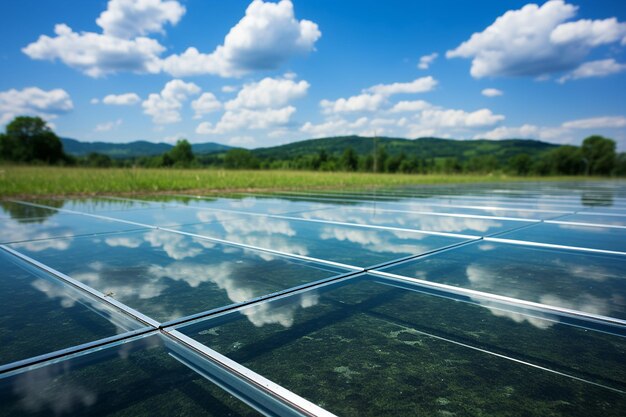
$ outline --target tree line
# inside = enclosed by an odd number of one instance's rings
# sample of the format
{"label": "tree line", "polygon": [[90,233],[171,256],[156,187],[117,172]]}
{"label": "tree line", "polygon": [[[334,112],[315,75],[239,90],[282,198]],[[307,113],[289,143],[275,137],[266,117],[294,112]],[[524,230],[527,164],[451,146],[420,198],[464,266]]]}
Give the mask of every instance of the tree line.
{"label": "tree line", "polygon": [[384,145],[379,144],[369,155],[359,155],[352,147],[347,147],[343,152],[330,154],[323,149],[315,153],[287,158],[259,157],[249,150],[241,149],[232,149],[226,152],[203,155],[195,155],[189,142],[185,139],[179,140],[173,148],[161,155],[124,159],[114,159],[106,155],[93,153],[80,157],[65,154],[61,140],[40,117],[19,116],[7,125],[5,133],[0,134],[0,160],[17,163],[40,164],[53,164],[95,167],[124,167],[137,166],[155,168],[194,168],[211,167],[231,169],[279,169],[417,174],[506,173],[523,176],[530,175],[583,175],[626,176],[626,153],[617,153],[615,140],[596,135],[585,138],[581,146],[564,145],[554,148],[534,158],[525,153],[520,153],[503,162],[491,155],[476,156],[463,160],[456,157],[421,158],[408,154],[388,155]]}

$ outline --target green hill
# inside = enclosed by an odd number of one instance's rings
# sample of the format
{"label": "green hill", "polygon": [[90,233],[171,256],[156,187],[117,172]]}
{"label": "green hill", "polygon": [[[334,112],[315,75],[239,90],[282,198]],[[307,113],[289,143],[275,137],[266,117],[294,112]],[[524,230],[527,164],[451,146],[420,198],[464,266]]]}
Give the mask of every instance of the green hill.
{"label": "green hill", "polygon": [[491,140],[460,140],[433,138],[423,138],[412,140],[406,139],[382,137],[374,139],[356,136],[343,136],[301,141],[279,146],[264,148],[259,148],[252,151],[256,156],[262,159],[270,158],[279,160],[296,158],[300,156],[316,154],[323,150],[332,155],[341,154],[347,147],[351,147],[360,155],[373,154],[375,144],[384,147],[386,152],[391,156],[402,154],[409,156],[415,156],[422,159],[455,157],[462,161],[478,156],[492,155],[503,163],[516,154],[525,153],[533,157],[556,147],[556,145],[534,140],[518,139],[512,139],[495,141]]}
{"label": "green hill", "polygon": [[[82,142],[74,139],[66,138],[61,138],[65,152],[75,156],[84,156],[93,152],[106,155],[118,159],[160,155],[172,149],[172,145],[164,143],[156,143],[145,141],[137,141],[126,143],[92,142]],[[192,149],[195,154],[205,154],[224,151],[232,148],[228,146],[210,142],[192,145]]]}

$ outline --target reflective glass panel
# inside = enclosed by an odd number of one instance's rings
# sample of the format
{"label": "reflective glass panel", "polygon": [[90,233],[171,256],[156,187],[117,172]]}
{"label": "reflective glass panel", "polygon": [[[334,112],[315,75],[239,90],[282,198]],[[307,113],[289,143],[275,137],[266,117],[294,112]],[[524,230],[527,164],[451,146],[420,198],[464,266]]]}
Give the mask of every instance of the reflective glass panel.
{"label": "reflective glass panel", "polygon": [[430,295],[397,281],[365,276],[242,309],[184,326],[180,331],[338,415],[367,416],[466,415],[514,416],[577,415],[623,415],[626,410],[626,368],[624,364],[625,338],[578,327],[560,324],[556,321]]}
{"label": "reflective glass panel", "polygon": [[299,213],[292,216],[308,219],[312,219],[390,227],[394,227],[413,230],[419,230],[481,236],[488,235],[512,229],[526,225],[529,222],[489,219],[474,217],[463,217],[396,212],[376,210],[363,210],[344,207],[334,210],[321,210],[310,212]]}
{"label": "reflective glass panel", "polygon": [[[198,361],[194,361],[192,369],[189,363],[195,354],[178,349],[161,336],[155,335],[145,337],[97,351],[92,352],[0,379],[0,416],[165,416],[255,416],[260,414],[220,388],[195,371]],[[207,371],[206,376],[213,376]]]}
{"label": "reflective glass panel", "polygon": [[69,239],[65,248],[51,248],[35,251],[29,249],[28,244],[15,244],[13,248],[110,296],[158,321],[166,321],[227,305],[242,302],[274,292],[336,275],[345,271],[338,268],[302,261],[265,252],[249,250],[234,246],[220,244],[207,240],[159,230],[146,231],[111,235]]}
{"label": "reflective glass panel", "polygon": [[583,311],[587,313],[610,316],[626,320],[626,256],[590,253],[488,242],[480,242],[460,247],[441,253],[387,267],[383,271],[413,278],[421,279],[563,308]]}
{"label": "reflective glass panel", "polygon": [[464,241],[465,239],[406,231],[377,229],[284,219],[252,215],[238,215],[234,220],[229,213],[223,213],[224,221],[183,226],[180,230],[260,247],[333,261],[356,266],[365,267],[408,256],[415,255]]}
{"label": "reflective glass panel", "polygon": [[613,228],[609,228],[598,226],[585,226],[568,224],[548,223],[543,223],[537,225],[509,233],[503,234],[497,237],[510,239],[577,247],[615,251],[626,252],[626,229]]}
{"label": "reflective glass panel", "polygon": [[33,242],[34,245],[54,245],[59,244],[49,239],[53,238],[105,233],[138,229],[138,226],[86,216],[78,214],[69,214],[56,212],[47,217],[4,219],[0,219],[0,243],[18,242],[27,241],[42,241],[41,243]]}
{"label": "reflective glass panel", "polygon": [[60,281],[39,269],[31,266],[0,249],[0,365],[90,342],[143,327],[140,323],[134,321],[121,312]]}

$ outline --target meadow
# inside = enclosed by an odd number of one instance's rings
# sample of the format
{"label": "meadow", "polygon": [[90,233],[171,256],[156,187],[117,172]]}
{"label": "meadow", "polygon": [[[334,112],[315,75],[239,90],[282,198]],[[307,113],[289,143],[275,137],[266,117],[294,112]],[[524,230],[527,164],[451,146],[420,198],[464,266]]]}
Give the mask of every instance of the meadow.
{"label": "meadow", "polygon": [[531,181],[572,180],[572,177],[518,177],[503,175],[431,174],[427,175],[405,174],[389,174],[271,170],[178,169],[118,168],[89,168],[34,166],[8,166],[0,166],[0,197],[71,195],[128,194],[152,194],[171,191],[186,192],[204,192],[259,190],[336,189],[395,186],[406,185],[514,181]]}

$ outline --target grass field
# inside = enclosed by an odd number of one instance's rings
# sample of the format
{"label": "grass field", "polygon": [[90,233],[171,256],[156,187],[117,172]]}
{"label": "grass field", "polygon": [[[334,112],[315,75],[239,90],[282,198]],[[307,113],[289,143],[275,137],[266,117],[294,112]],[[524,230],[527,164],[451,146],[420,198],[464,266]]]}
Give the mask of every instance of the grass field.
{"label": "grass field", "polygon": [[233,171],[210,169],[187,170],[165,169],[129,169],[113,168],[109,169],[52,167],[0,166],[0,197],[59,195],[135,194],[147,194],[171,191],[195,191],[200,192],[250,190],[271,190],[337,188],[350,188],[420,184],[465,183],[506,181],[557,180],[566,178],[514,177],[499,175],[424,175],[345,173],[331,172],[287,171]]}

